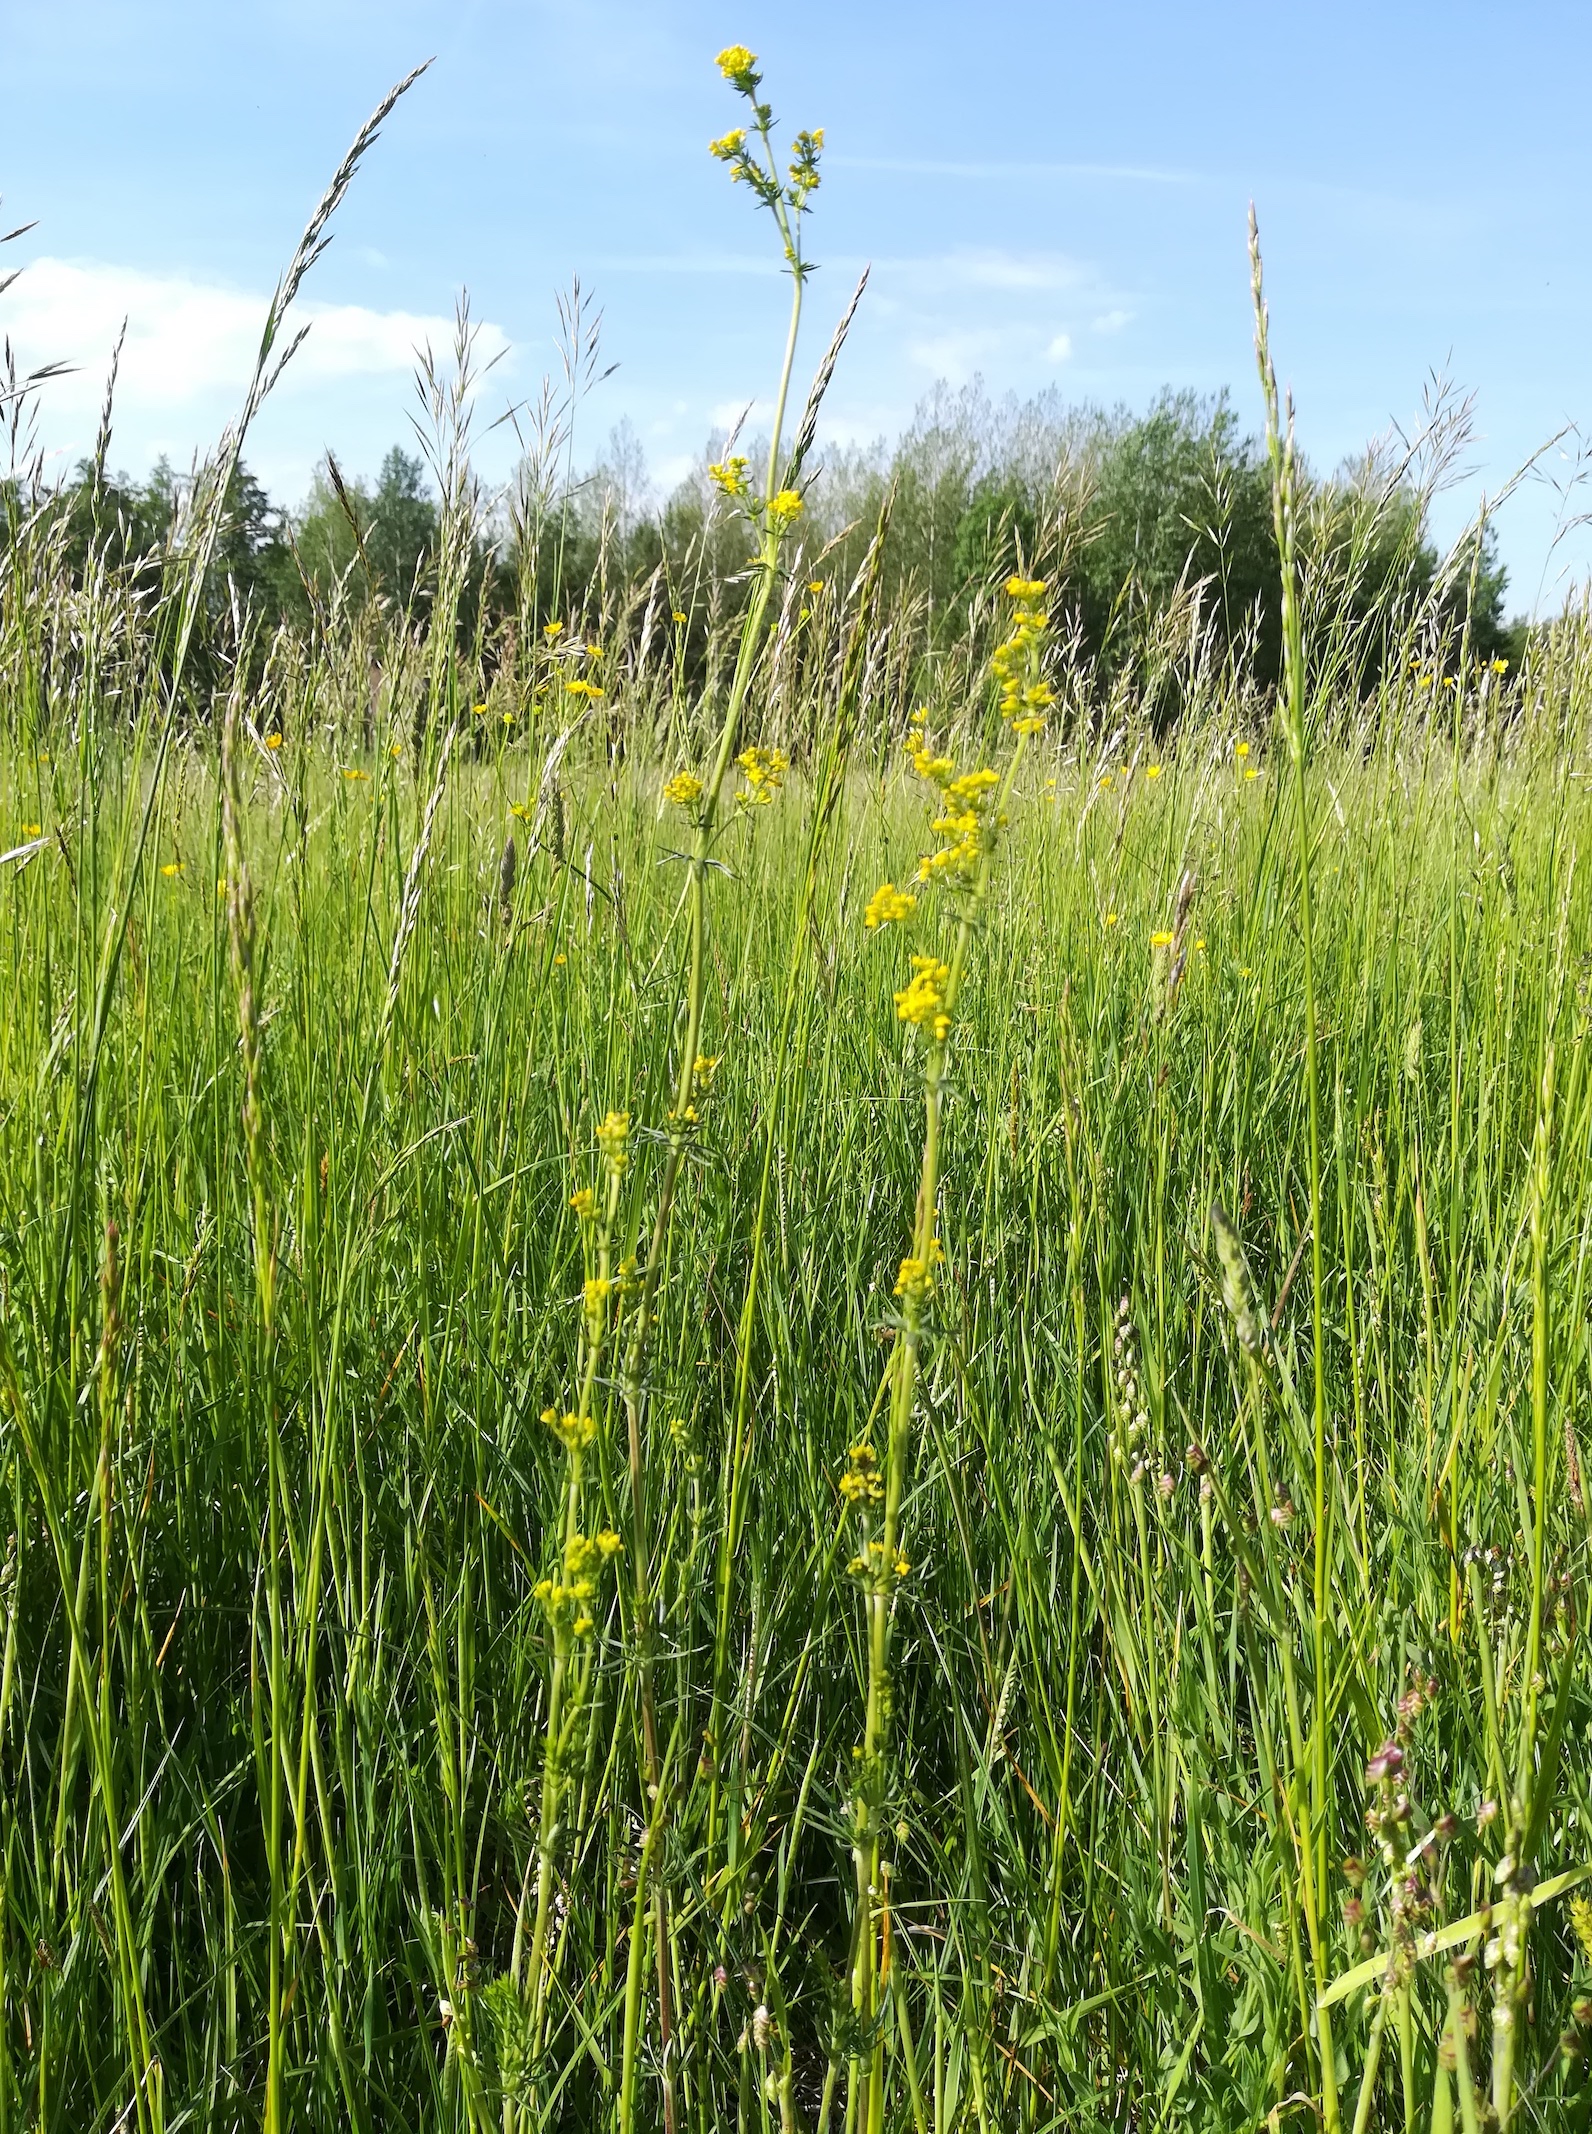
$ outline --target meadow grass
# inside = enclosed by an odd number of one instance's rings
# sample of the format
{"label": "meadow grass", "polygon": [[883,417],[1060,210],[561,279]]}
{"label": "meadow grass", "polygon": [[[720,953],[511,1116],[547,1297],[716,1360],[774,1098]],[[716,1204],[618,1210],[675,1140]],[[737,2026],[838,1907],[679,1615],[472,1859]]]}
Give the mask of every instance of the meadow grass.
{"label": "meadow grass", "polygon": [[[1052,641],[1039,580],[994,593],[968,658],[908,674],[872,556],[848,586],[799,545],[811,421],[776,426],[761,487],[727,450],[720,487],[747,519],[750,594],[713,637],[701,688],[650,613],[540,618],[509,663],[460,646],[446,585],[427,638],[395,612],[236,650],[209,720],[175,710],[222,482],[203,491],[159,600],[110,575],[53,576],[47,519],[14,530],[0,587],[5,736],[0,770],[0,1465],[8,1498],[0,1691],[0,2128],[933,2129],[1586,2126],[1592,2009],[1584,1392],[1592,1179],[1586,1041],[1589,632],[1572,617],[1505,676],[1408,615],[1403,650],[1362,694],[1296,542],[1292,437],[1269,374],[1285,658],[1280,704],[1198,640],[1167,648],[1183,711],[1174,733]],[[466,396],[436,387],[445,552],[464,554]],[[799,308],[808,146],[769,197]],[[759,110],[749,53],[723,70]]]}
{"label": "meadow grass", "polygon": [[[683,1161],[648,1378],[661,1809],[649,1804],[632,1587],[603,1582],[555,1825],[544,2023],[531,2038],[507,1989],[537,1838],[555,1629],[534,1595],[565,1530],[567,1461],[540,1411],[577,1403],[589,1240],[570,1193],[605,1180],[596,1129],[623,1097],[636,1159],[615,1179],[614,1228],[634,1238],[666,1138],[679,993],[677,820],[651,768],[582,764],[564,785],[565,854],[526,852],[502,894],[524,754],[456,755],[433,815],[415,919],[389,987],[412,853],[437,785],[382,749],[360,756],[308,730],[274,751],[240,746],[238,839],[253,883],[260,1191],[276,1272],[266,1369],[216,761],[204,746],[175,750],[138,880],[118,867],[116,824],[140,788],[124,746],[10,765],[4,809],[50,833],[8,876],[3,1075],[7,1448],[5,2111],[11,2124],[104,2124],[127,2106],[148,2031],[170,2122],[241,2123],[258,2107],[271,1951],[274,1743],[285,2080],[297,2123],[485,2124],[522,2093],[556,2124],[600,2123],[617,2087],[640,1852],[667,1878],[682,2123],[813,2117],[830,2065],[868,2054],[848,2002],[855,1777],[870,1662],[841,1479],[877,1421],[922,1154],[921,1073],[892,1005],[905,955],[861,924],[876,879],[908,874],[923,828],[917,784],[890,759],[850,767],[799,936],[811,793],[801,777],[730,828],[708,1012],[719,1061]],[[1582,1866],[1589,1712],[1574,1609],[1587,1527],[1572,1460],[1585,1327],[1584,803],[1559,723],[1510,701],[1455,766],[1423,726],[1322,754],[1312,778],[1321,1061],[1328,1477],[1318,1681],[1301,963],[1281,754],[1219,723],[1112,787],[1047,743],[1024,766],[959,1016],[945,1112],[937,1276],[898,1518],[912,1570],[891,1591],[894,1761],[876,1819],[891,1996],[872,2016],[892,2122],[1244,2124],[1313,2089],[1314,1996],[1389,1934],[1384,1871],[1364,1836],[1367,1758],[1400,1733],[1416,1843],[1431,1828],[1419,1929],[1493,1897],[1533,1680],[1561,1747],[1532,1846],[1542,1876]],[[1578,1977],[1568,1920],[1550,1908],[1531,1925],[1531,2044],[1549,2072]],[[591,1523],[629,1531],[622,1385],[607,1372],[588,1391]],[[1407,2061],[1424,2125],[1446,2008],[1441,1953],[1413,1973]],[[125,961],[96,1058],[82,1027],[108,916],[127,897]],[[1213,1200],[1242,1233],[1263,1339],[1226,1310]],[[1314,1917],[1306,1919],[1300,1836],[1318,1711],[1326,1766]],[[755,1313],[742,1309],[770,1117],[778,1119]],[[1354,2080],[1380,1997],[1380,1961],[1339,2045]],[[1344,1857],[1370,1850],[1364,1926],[1344,1926]],[[1168,932],[1186,869],[1188,969],[1171,995]],[[1552,1417],[1534,1444],[1534,1344],[1545,1330]],[[752,1382],[744,1448],[727,1430],[745,1338]],[[1545,1457],[1542,1620],[1533,1613],[1538,1451]],[[1547,1046],[1559,1091],[1541,1127]]]}

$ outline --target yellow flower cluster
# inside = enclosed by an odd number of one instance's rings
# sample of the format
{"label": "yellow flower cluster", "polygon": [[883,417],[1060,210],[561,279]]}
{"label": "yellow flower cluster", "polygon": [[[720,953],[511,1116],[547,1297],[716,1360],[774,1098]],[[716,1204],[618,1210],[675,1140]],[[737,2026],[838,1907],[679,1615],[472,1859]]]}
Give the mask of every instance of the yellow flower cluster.
{"label": "yellow flower cluster", "polygon": [[861,1579],[874,1589],[887,1592],[892,1582],[907,1576],[912,1568],[908,1559],[898,1552],[890,1559],[881,1540],[875,1539],[865,1544],[863,1552],[849,1561],[848,1570],[853,1577]]}
{"label": "yellow flower cluster", "polygon": [[743,803],[750,805],[767,805],[783,782],[789,767],[788,758],[781,750],[751,746],[738,755],[737,762],[747,781],[746,787],[738,796]]}
{"label": "yellow flower cluster", "polygon": [[919,859],[918,876],[921,883],[946,882],[955,887],[970,888],[982,856],[992,844],[999,824],[990,807],[999,786],[999,776],[993,769],[981,768],[958,775],[951,758],[934,754],[924,738],[921,712],[915,715],[908,741],[909,756],[916,772],[942,791],[945,809],[930,827],[944,841],[938,850]]}
{"label": "yellow flower cluster", "polygon": [[673,775],[663,786],[663,797],[672,804],[683,807],[690,807],[701,797],[703,790],[702,781],[691,773],[682,771]]}
{"label": "yellow flower cluster", "polygon": [[570,1205],[581,1221],[590,1221],[595,1219],[597,1208],[595,1193],[589,1188],[580,1188],[570,1197]]}
{"label": "yellow flower cluster", "polygon": [[885,925],[902,923],[913,913],[917,902],[915,895],[897,889],[892,882],[886,881],[877,889],[869,900],[864,913],[865,928],[873,930]]}
{"label": "yellow flower cluster", "polygon": [[793,146],[793,158],[788,167],[791,181],[792,204],[800,210],[805,207],[807,196],[818,188],[821,182],[818,167],[824,144],[824,128],[798,131]]}
{"label": "yellow flower cluster", "polygon": [[849,1464],[839,1483],[840,1492],[847,1504],[853,1506],[877,1505],[883,1502],[885,1494],[884,1481],[878,1470],[877,1457],[872,1447],[864,1443],[853,1446],[849,1454]]}
{"label": "yellow flower cluster", "polygon": [[804,507],[801,493],[792,489],[783,489],[775,494],[769,502],[767,508],[770,524],[777,530],[782,530],[792,524],[802,513]]}
{"label": "yellow flower cluster", "polygon": [[597,1129],[599,1150],[605,1169],[610,1177],[621,1178],[629,1161],[628,1140],[630,1129],[630,1114],[610,1110]]}
{"label": "yellow flower cluster", "polygon": [[727,161],[731,160],[743,149],[746,137],[744,128],[734,128],[720,138],[709,142],[709,153],[717,159]]}
{"label": "yellow flower cluster", "polygon": [[748,93],[756,87],[759,79],[755,72],[756,56],[743,44],[735,44],[721,50],[716,61],[722,76],[736,87]]}
{"label": "yellow flower cluster", "polygon": [[601,698],[605,692],[601,687],[586,677],[576,677],[566,682],[565,687],[568,694],[583,697],[589,700]]}
{"label": "yellow flower cluster", "polygon": [[1046,591],[1045,581],[1012,576],[1006,581],[1006,593],[1013,602],[1012,633],[992,656],[992,671],[999,686],[1001,715],[1019,736],[1042,732],[1054,695],[1042,672],[1043,645],[1049,617],[1038,604]]}
{"label": "yellow flower cluster", "polygon": [[927,1300],[934,1290],[934,1269],[944,1257],[939,1238],[931,1240],[925,1257],[909,1256],[901,1261],[894,1293],[911,1307],[919,1307]]}
{"label": "yellow flower cluster", "polygon": [[944,990],[951,977],[950,967],[931,955],[918,955],[911,959],[913,975],[908,985],[893,996],[898,1016],[902,1022],[931,1030],[936,1041],[943,1043],[950,1033],[951,1019],[944,1006]]}
{"label": "yellow flower cluster", "polygon": [[708,470],[709,478],[724,495],[734,500],[745,498],[749,491],[747,473],[749,462],[744,455],[733,455],[725,462],[710,463]]}
{"label": "yellow flower cluster", "polygon": [[543,1578],[533,1590],[555,1628],[566,1628],[577,1638],[589,1634],[593,1627],[590,1605],[597,1593],[596,1574],[603,1562],[619,1552],[623,1545],[618,1535],[605,1528],[594,1537],[574,1533],[566,1544],[563,1571],[560,1578]]}
{"label": "yellow flower cluster", "polygon": [[595,1424],[591,1416],[560,1410],[550,1406],[541,1412],[540,1420],[552,1430],[569,1453],[577,1453],[590,1443],[595,1433]]}

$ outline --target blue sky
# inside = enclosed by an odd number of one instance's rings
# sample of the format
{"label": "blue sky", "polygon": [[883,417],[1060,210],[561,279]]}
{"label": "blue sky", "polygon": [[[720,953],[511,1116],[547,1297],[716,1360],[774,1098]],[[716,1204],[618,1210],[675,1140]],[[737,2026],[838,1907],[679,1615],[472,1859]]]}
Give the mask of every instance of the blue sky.
{"label": "blue sky", "polygon": [[[137,473],[162,449],[184,464],[236,404],[265,297],[349,137],[390,81],[433,52],[436,65],[387,124],[305,294],[316,325],[248,450],[275,495],[295,501],[328,443],[358,472],[406,437],[414,343],[444,336],[458,289],[468,287],[485,346],[506,351],[480,397],[482,427],[554,364],[555,295],[577,271],[604,311],[604,359],[620,365],[581,415],[586,453],[629,417],[660,484],[676,476],[730,412],[771,388],[786,297],[759,218],[704,150],[737,116],[712,54],[735,39],[758,50],[782,122],[826,127],[825,180],[811,226],[813,361],[865,260],[874,280],[828,405],[831,434],[854,440],[897,431],[937,377],[1142,406],[1162,384],[1231,390],[1246,421],[1257,420],[1244,243],[1248,200],[1260,211],[1279,368],[1296,393],[1302,445],[1327,467],[1394,422],[1414,426],[1434,371],[1475,396],[1476,440],[1440,521],[1450,531],[1565,421],[1592,421],[1586,203],[1592,144],[1582,116],[1592,13],[1569,5],[1163,4],[992,9],[946,0],[891,4],[498,0],[253,0],[247,5],[7,0],[8,96],[0,153],[5,223],[39,219],[9,260],[30,262],[0,310],[23,359],[67,358],[82,367],[43,403],[39,434],[63,462],[90,441],[116,323],[131,316],[113,461]],[[1513,606],[1554,605],[1592,556],[1584,533],[1552,544],[1573,437],[1500,518]],[[507,471],[507,432],[483,439],[484,470]]]}

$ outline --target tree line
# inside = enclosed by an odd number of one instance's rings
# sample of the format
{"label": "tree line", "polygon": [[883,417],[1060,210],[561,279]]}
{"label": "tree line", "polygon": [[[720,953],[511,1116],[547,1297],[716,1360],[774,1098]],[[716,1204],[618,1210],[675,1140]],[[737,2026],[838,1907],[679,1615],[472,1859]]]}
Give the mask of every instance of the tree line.
{"label": "tree line", "polygon": [[[1260,443],[1244,431],[1227,397],[1164,391],[1146,412],[1069,407],[1054,394],[994,403],[978,387],[935,391],[897,440],[830,452],[808,495],[803,566],[843,579],[858,567],[887,496],[893,501],[884,559],[884,595],[913,615],[926,647],[940,650],[969,635],[990,587],[1015,568],[1048,576],[1054,617],[1081,653],[1107,672],[1127,661],[1180,599],[1211,639],[1261,683],[1275,678],[1279,654],[1278,567],[1269,472]],[[476,498],[459,625],[487,648],[508,626],[618,611],[649,586],[705,632],[707,599],[733,601],[745,530],[718,503],[704,461],[660,501],[650,490],[638,439],[624,423],[584,477],[538,488],[523,471],[507,499]],[[346,476],[329,454],[299,508],[283,508],[244,465],[234,476],[208,604],[219,625],[247,611],[265,636],[281,624],[308,631],[376,602],[423,628],[436,590],[440,510],[419,458],[394,445],[371,483]],[[1507,577],[1488,528],[1458,570],[1438,553],[1419,481],[1375,454],[1359,465],[1308,483],[1306,537],[1365,636],[1374,681],[1378,645],[1398,642],[1398,622],[1424,601],[1480,660],[1520,655],[1525,627],[1506,616]],[[50,500],[66,568],[80,576],[93,557],[129,574],[156,573],[181,517],[184,484],[163,459],[143,482],[107,475],[85,462]]]}

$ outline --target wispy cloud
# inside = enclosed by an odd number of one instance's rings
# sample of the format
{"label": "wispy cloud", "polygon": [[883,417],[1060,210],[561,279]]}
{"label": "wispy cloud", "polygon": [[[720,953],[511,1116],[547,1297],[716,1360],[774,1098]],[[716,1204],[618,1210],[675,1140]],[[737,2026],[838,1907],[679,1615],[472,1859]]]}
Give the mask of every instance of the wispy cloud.
{"label": "wispy cloud", "polygon": [[917,286],[939,293],[956,288],[980,288],[1018,294],[1080,289],[1095,280],[1095,270],[1088,264],[1065,254],[991,247],[965,247],[938,254],[909,257],[883,257],[876,262],[876,274],[886,285]]}
{"label": "wispy cloud", "polygon": [[[52,395],[52,410],[70,416],[99,403],[113,347],[124,320],[128,323],[117,391],[119,403],[156,417],[205,412],[216,394],[241,393],[255,360],[268,300],[265,294],[99,262],[45,257],[30,263],[0,305],[0,321],[26,362],[60,361],[76,367]],[[308,301],[295,308],[294,319],[311,330],[285,376],[283,390],[406,372],[427,343],[441,354],[453,337],[453,321],[445,317]],[[484,323],[477,348],[483,362],[509,347],[501,329]]]}

